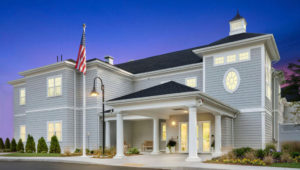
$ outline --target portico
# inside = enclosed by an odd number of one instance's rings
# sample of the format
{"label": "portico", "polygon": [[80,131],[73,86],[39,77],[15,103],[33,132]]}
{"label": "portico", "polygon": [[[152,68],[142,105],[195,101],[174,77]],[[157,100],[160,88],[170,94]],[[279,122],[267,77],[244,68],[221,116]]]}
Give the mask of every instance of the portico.
{"label": "portico", "polygon": [[[106,104],[114,108],[114,113],[107,118],[106,127],[106,131],[107,135],[106,140],[106,147],[111,147],[111,142],[109,137],[110,129],[110,121],[115,121],[116,125],[116,154],[115,159],[119,159],[124,157],[124,121],[134,121],[145,120],[152,121],[152,134],[153,148],[151,154],[160,154],[160,128],[160,122],[163,121],[166,123],[166,144],[168,140],[173,139],[177,140],[178,146],[176,152],[184,152],[189,154],[185,161],[201,161],[197,154],[204,152],[202,146],[200,150],[200,143],[204,146],[208,146],[209,150],[208,152],[213,154],[213,156],[218,156],[222,154],[222,117],[228,119],[233,119],[238,112],[237,110],[212,98],[197,90],[190,90],[192,91],[143,97],[130,98],[126,97],[109,101]],[[198,134],[205,134],[207,137],[207,144]],[[212,140],[212,132],[214,135],[214,149],[211,148]],[[148,127],[139,126],[139,128],[144,129],[150,132]],[[209,129],[200,133],[198,129],[205,129]],[[174,120],[178,121],[172,126]],[[215,127],[211,127],[213,123]],[[208,122],[206,124],[202,122]]]}

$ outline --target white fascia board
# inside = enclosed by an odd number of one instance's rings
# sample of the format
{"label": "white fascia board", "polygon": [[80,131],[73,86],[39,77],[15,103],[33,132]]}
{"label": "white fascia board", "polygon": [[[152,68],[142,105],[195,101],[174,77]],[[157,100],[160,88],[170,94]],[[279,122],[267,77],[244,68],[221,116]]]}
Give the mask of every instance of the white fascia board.
{"label": "white fascia board", "polygon": [[97,60],[92,61],[87,63],[87,68],[94,66],[97,66],[105,68],[109,70],[114,71],[121,74],[122,75],[128,76],[129,77],[133,77],[133,74],[117,67],[113,65],[111,65],[107,63]]}
{"label": "white fascia board", "polygon": [[142,73],[134,74],[135,79],[145,78],[145,77],[161,75],[162,74],[167,74],[177,72],[188,70],[191,71],[189,70],[196,69],[194,70],[198,69],[202,69],[202,64],[203,66],[202,62],[200,63],[190,64],[182,66],[175,67],[164,69],[153,71]]}
{"label": "white fascia board", "polygon": [[9,81],[8,84],[15,86],[23,84],[25,84],[25,78],[20,78],[20,79]]}
{"label": "white fascia board", "polygon": [[272,51],[276,51],[274,52],[276,53],[272,54],[273,60],[279,60],[280,58],[279,54],[274,38],[272,34],[268,34],[266,35],[260,36],[246,39],[232,42],[222,44],[213,46],[207,47],[202,48],[193,50],[193,52],[199,55],[203,55],[211,53],[214,53],[215,51],[222,50],[229,48],[246,45],[256,43],[263,42],[261,43],[266,43],[269,48],[274,50],[269,50]]}

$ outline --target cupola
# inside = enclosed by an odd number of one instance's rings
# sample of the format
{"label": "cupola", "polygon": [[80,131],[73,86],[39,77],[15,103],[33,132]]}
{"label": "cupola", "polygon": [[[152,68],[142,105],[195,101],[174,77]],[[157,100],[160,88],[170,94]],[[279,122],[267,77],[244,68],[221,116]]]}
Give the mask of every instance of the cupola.
{"label": "cupola", "polygon": [[230,25],[230,31],[229,35],[233,35],[243,33],[247,32],[246,31],[246,29],[247,23],[244,17],[240,16],[239,12],[237,10],[237,12],[236,16],[232,19],[231,19],[229,23]]}

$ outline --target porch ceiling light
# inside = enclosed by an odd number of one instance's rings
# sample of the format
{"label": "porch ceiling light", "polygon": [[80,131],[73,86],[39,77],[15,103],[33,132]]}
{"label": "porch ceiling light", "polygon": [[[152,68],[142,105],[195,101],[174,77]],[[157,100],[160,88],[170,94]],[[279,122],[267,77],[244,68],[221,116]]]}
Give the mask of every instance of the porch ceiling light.
{"label": "porch ceiling light", "polygon": [[177,124],[175,123],[177,122],[173,121],[170,123],[174,126]]}

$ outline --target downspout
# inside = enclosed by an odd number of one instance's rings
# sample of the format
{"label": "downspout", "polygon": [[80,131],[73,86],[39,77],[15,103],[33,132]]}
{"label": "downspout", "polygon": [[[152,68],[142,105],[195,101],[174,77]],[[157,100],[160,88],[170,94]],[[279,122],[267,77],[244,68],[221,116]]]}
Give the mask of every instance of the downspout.
{"label": "downspout", "polygon": [[74,123],[74,151],[76,150],[77,146],[76,137],[77,139],[77,132],[76,127],[77,129],[76,124],[76,115],[77,117],[76,112],[76,104],[77,106],[76,101],[76,96],[77,98],[76,93],[76,72],[74,69],[74,90],[73,95],[74,93],[74,100],[73,98],[74,102],[73,100],[74,104],[73,103],[74,107],[73,109]]}

